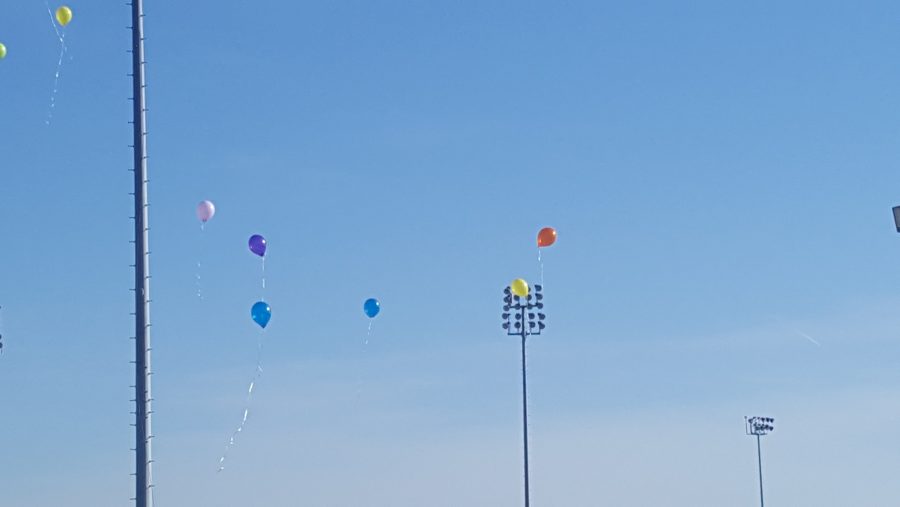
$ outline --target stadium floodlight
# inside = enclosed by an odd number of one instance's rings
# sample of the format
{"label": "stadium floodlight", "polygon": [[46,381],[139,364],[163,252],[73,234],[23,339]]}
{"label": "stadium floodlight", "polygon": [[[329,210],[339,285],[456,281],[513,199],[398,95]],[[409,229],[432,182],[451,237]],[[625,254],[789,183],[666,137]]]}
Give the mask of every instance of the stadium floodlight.
{"label": "stadium floodlight", "polygon": [[[523,407],[524,488],[525,507],[530,507],[529,477],[528,430],[526,359],[526,337],[539,335],[546,327],[545,321],[546,314],[532,311],[544,309],[542,285],[537,284],[533,286],[533,291],[524,298],[516,295],[512,295],[510,286],[504,289],[503,310],[501,317],[503,321],[502,326],[509,336],[517,336],[521,338],[522,393]],[[515,313],[511,315],[511,311]]]}
{"label": "stadium floodlight", "polygon": [[761,458],[761,445],[760,441],[761,437],[767,435],[774,430],[774,418],[766,417],[745,417],[745,431],[748,436],[755,436],[757,440],[758,462],[760,493],[760,506],[764,507],[763,480]]}

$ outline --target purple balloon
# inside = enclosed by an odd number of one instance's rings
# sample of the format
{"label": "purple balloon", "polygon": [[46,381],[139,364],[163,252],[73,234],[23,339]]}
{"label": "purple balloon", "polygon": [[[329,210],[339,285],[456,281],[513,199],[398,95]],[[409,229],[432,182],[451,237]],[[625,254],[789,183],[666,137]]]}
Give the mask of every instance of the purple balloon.
{"label": "purple balloon", "polygon": [[250,237],[249,242],[249,247],[250,251],[259,256],[264,257],[266,252],[267,244],[266,239],[262,236],[257,234]]}

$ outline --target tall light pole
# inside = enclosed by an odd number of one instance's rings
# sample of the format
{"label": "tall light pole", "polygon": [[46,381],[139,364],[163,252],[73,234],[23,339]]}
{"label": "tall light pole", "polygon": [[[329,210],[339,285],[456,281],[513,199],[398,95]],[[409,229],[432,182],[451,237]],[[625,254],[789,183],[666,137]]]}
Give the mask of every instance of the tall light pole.
{"label": "tall light pole", "polygon": [[503,300],[502,327],[509,336],[521,336],[522,401],[523,415],[524,482],[524,493],[525,507],[529,507],[530,503],[528,439],[528,427],[526,357],[526,338],[530,335],[540,335],[542,330],[547,326],[544,324],[545,316],[542,312],[544,305],[541,285],[535,285],[533,292],[524,297],[513,295],[510,287],[505,287]]}
{"label": "tall light pole", "polygon": [[147,188],[146,105],[145,95],[143,15],[142,0],[131,0],[132,14],[132,69],[133,87],[132,91],[133,113],[134,191],[135,301],[135,450],[135,501],[137,507],[150,507],[152,502],[152,478],[151,427],[152,403],[150,378],[151,372],[150,321],[150,281],[148,240],[149,236]]}
{"label": "tall light pole", "polygon": [[760,498],[760,506],[764,507],[763,484],[761,457],[761,445],[760,441],[761,437],[766,435],[770,432],[774,430],[774,419],[767,417],[745,417],[745,431],[748,436],[755,436],[757,441],[759,476]]}

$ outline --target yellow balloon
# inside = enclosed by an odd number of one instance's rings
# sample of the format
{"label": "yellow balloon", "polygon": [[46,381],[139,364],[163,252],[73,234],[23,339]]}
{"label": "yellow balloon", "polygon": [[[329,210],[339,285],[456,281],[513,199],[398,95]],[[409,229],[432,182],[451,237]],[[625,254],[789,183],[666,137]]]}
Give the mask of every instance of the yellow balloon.
{"label": "yellow balloon", "polygon": [[0,43],[0,60],[4,59],[6,57],[7,51],[7,50],[4,44]]}
{"label": "yellow balloon", "polygon": [[516,279],[511,283],[510,287],[512,292],[517,296],[523,297],[527,297],[530,291],[528,283],[522,279]]}
{"label": "yellow balloon", "polygon": [[56,18],[60,25],[64,27],[70,23],[73,17],[73,13],[71,9],[67,6],[62,6],[57,9],[55,14]]}

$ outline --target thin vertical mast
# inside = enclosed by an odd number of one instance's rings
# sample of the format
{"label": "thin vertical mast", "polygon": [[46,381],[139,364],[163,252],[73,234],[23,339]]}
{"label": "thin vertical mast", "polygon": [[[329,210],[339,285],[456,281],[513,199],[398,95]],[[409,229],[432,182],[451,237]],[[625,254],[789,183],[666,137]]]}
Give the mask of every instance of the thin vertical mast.
{"label": "thin vertical mast", "polygon": [[526,326],[526,309],[524,306],[521,311],[522,319],[522,331],[521,335],[522,341],[521,359],[522,363],[522,397],[523,419],[523,438],[524,460],[524,495],[525,507],[530,507],[529,466],[528,429],[527,393],[526,360],[526,339],[528,332]]}
{"label": "thin vertical mast", "polygon": [[148,236],[149,238],[147,187],[146,111],[144,65],[144,49],[142,0],[132,0],[132,48],[134,164],[135,298],[135,448],[136,455],[135,482],[135,499],[137,507],[150,507],[152,458],[150,441],[151,437],[151,389],[150,376],[151,372],[150,323],[150,286]]}

